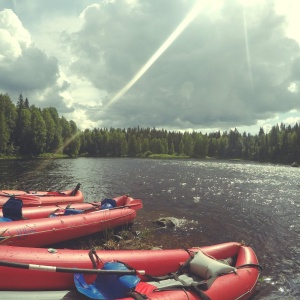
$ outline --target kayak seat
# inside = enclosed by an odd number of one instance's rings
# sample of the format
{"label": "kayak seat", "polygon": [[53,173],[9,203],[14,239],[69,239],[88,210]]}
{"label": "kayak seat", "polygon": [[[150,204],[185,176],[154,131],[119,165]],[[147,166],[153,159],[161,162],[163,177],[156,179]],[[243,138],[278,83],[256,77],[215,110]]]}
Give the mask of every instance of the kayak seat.
{"label": "kayak seat", "polygon": [[[210,288],[214,281],[220,276],[236,272],[236,268],[229,265],[228,260],[217,260],[207,255],[200,250],[195,253],[191,252],[191,257],[186,261],[176,273],[172,273],[165,276],[158,277],[154,277],[147,275],[151,281],[146,282],[155,288],[152,290],[157,292],[167,290],[175,290],[182,289],[194,291],[196,293],[204,300],[208,300],[210,298],[203,292]],[[139,293],[139,286],[137,286],[137,290]]]}
{"label": "kayak seat", "polygon": [[109,209],[113,208],[117,206],[116,201],[113,199],[109,199],[107,198],[101,201],[101,209]]}
{"label": "kayak seat", "polygon": [[14,197],[10,197],[4,204],[2,208],[3,216],[4,218],[8,218],[12,220],[13,221],[21,220],[23,219],[22,212],[22,208],[23,204],[22,200],[18,199],[17,199]]}

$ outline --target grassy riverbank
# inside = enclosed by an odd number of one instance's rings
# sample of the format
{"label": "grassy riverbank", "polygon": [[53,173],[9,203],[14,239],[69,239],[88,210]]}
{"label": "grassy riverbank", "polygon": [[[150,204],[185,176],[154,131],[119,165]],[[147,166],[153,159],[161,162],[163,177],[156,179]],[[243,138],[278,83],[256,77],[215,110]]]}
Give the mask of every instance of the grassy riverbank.
{"label": "grassy riverbank", "polygon": [[114,229],[109,229],[102,232],[69,241],[59,243],[52,245],[55,248],[82,249],[110,250],[141,249],[152,249],[154,246],[153,242],[154,240],[154,234],[152,229],[145,229],[141,231],[136,231],[132,229],[132,226],[127,226]]}

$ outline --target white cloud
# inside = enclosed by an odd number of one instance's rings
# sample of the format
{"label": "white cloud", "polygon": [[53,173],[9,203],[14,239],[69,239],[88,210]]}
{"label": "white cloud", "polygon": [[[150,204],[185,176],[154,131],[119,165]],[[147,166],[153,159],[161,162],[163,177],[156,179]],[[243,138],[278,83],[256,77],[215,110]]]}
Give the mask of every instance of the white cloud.
{"label": "white cloud", "polygon": [[[170,38],[197,1],[191,0],[161,0],[157,1],[139,0],[97,1],[65,1],[59,5],[57,0],[30,0],[30,9],[25,5],[27,1],[12,3],[5,0],[6,6],[14,10],[4,13],[15,23],[11,28],[0,24],[0,68],[6,68],[7,76],[0,76],[0,91],[20,93],[26,91],[29,100],[45,106],[57,106],[59,113],[75,121],[79,127],[122,127],[137,126],[162,128],[178,130],[208,128],[226,130],[233,127],[252,130],[256,127],[280,120],[279,116],[293,110],[299,111],[300,55],[296,15],[297,5],[290,1],[255,1],[237,0],[199,1],[201,8],[199,15],[174,39]],[[158,51],[169,39],[171,42],[162,51]],[[293,4],[293,11],[288,8],[288,4]],[[0,5],[0,11],[5,7]]]}
{"label": "white cloud", "polygon": [[[129,125],[149,126],[153,122],[156,126],[189,128],[206,126],[219,127],[254,125],[259,119],[270,118],[278,112],[283,112],[297,105],[296,95],[289,92],[288,88],[292,82],[299,81],[299,78],[291,77],[291,70],[299,53],[299,45],[294,41],[286,38],[284,34],[285,23],[283,18],[275,14],[272,6],[268,5],[251,6],[246,9],[232,1],[225,4],[218,18],[212,18],[203,11],[195,22],[189,26],[186,30],[133,87],[114,104],[106,109],[100,106],[98,112],[92,111],[88,116],[94,120],[103,120],[99,124],[110,123],[119,126],[126,120],[133,119]],[[105,90],[108,95],[108,102],[128,83],[143,66],[151,56],[164,42],[184,17],[193,1],[176,1],[171,9],[172,19],[164,18],[170,10],[170,5],[161,5],[156,8],[156,2],[147,3],[140,0],[141,5],[132,10],[122,0],[120,7],[110,3],[89,6],[83,15],[84,25],[80,30],[71,36],[71,45],[73,49],[73,55],[80,54],[72,67],[74,71],[91,82],[100,90]],[[131,114],[135,114],[135,118],[127,118]],[[155,23],[153,16],[155,12]]]}
{"label": "white cloud", "polygon": [[71,110],[65,106],[64,101],[60,94],[65,88],[59,84],[60,77],[58,63],[56,58],[50,57],[42,50],[38,48],[32,43],[30,34],[23,26],[20,20],[11,9],[5,9],[0,12],[0,77],[0,90],[11,95],[15,100],[21,92],[26,97],[34,99],[31,103],[44,107],[44,103],[56,106],[60,108],[62,112],[67,111]]}
{"label": "white cloud", "polygon": [[17,16],[15,15],[11,9],[4,9],[4,10],[0,12],[0,28],[7,31],[13,37],[23,46],[27,47],[30,45],[31,41],[30,35],[28,31],[24,28],[23,27],[21,22]]}
{"label": "white cloud", "polygon": [[17,40],[6,30],[0,29],[0,61],[4,62],[5,60],[9,60],[14,59],[21,55],[22,51],[20,46]]}
{"label": "white cloud", "polygon": [[6,9],[0,12],[0,60],[3,64],[6,61],[10,61],[18,57],[22,54],[22,48],[29,46],[31,42],[30,35],[27,30],[23,28],[21,23],[17,16],[10,9]]}

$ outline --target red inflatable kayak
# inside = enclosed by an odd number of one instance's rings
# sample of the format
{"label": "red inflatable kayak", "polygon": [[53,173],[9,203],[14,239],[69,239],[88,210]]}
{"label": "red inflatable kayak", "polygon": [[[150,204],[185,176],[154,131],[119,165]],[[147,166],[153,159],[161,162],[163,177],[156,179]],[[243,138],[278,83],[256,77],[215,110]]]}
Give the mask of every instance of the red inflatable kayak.
{"label": "red inflatable kayak", "polygon": [[[141,200],[132,198],[127,196],[122,196],[114,199],[104,199],[101,203],[100,209],[91,211],[85,211],[71,208],[64,211],[68,213],[63,215],[59,214],[52,217],[26,220],[10,221],[6,221],[7,219],[0,223],[0,245],[28,246],[37,247],[48,245],[84,236],[105,230],[125,225],[133,222],[136,216],[136,210],[143,207]],[[78,208],[79,205],[73,205]],[[86,205],[90,208],[90,204]]]}
{"label": "red inflatable kayak", "polygon": [[[131,290],[138,294],[143,294],[148,297],[143,299],[201,300],[223,300],[248,299],[254,292],[260,272],[257,258],[253,249],[240,243],[231,242],[210,246],[191,248],[187,250],[181,249],[155,250],[101,250],[92,252],[87,250],[24,248],[5,246],[0,247],[0,291],[0,296],[4,299],[13,299],[12,296],[20,295],[21,299],[34,295],[40,299],[47,295],[47,299],[63,299],[64,295],[73,295],[71,299],[82,299],[79,292],[75,292],[75,283],[78,290],[78,283],[77,279],[79,275],[73,273],[102,272],[103,282],[107,276],[113,276],[103,271],[104,266],[113,261],[121,262],[132,268],[138,278],[137,283]],[[174,284],[174,279],[159,277],[179,271],[183,265],[188,268],[182,276],[187,284],[188,278],[192,277],[194,282],[198,282],[199,291],[192,290],[188,284],[182,288],[179,283]],[[95,280],[97,275],[87,274],[83,276],[86,284],[81,286],[85,289]],[[97,288],[102,288],[97,276],[98,283]],[[131,297],[125,296],[121,299],[132,299]],[[12,291],[24,291],[21,293]],[[117,288],[113,285],[112,290]],[[108,289],[110,284],[108,280]]]}
{"label": "red inflatable kayak", "polygon": [[22,200],[24,206],[52,205],[60,204],[79,203],[84,201],[84,197],[82,193],[79,189],[81,184],[77,184],[74,190],[66,190],[61,192],[53,191],[29,191],[27,192],[19,190],[0,190],[0,207],[2,207],[5,202],[12,196]]}
{"label": "red inflatable kayak", "polygon": [[[22,216],[26,219],[32,219],[45,218],[54,213],[58,215],[63,215],[67,209],[90,211],[100,210],[102,202],[101,201],[97,202],[84,202],[78,203],[66,204],[35,206],[28,206],[22,207]],[[125,207],[129,207],[136,210],[142,208],[142,201],[139,199],[135,199],[126,195],[122,195],[111,199],[115,200],[115,206],[118,207],[124,206]],[[2,208],[0,208],[0,219],[3,215]]]}

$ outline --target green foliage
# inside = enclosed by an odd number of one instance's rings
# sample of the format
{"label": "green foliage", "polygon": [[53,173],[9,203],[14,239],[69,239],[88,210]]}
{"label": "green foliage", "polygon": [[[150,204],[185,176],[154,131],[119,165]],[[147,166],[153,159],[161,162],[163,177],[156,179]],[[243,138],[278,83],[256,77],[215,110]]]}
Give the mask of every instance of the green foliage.
{"label": "green foliage", "polygon": [[126,129],[114,128],[102,128],[86,129],[82,131],[78,130],[76,123],[59,116],[57,110],[53,107],[41,109],[34,106],[30,106],[28,98],[24,99],[21,93],[15,106],[7,94],[0,94],[0,157],[22,156],[39,157],[74,157],[78,156],[115,157],[129,156],[134,157],[169,158],[204,158],[253,160],[262,162],[281,163],[290,164],[294,162],[300,163],[300,129],[298,123],[293,127],[282,124],[273,126],[268,134],[261,127],[257,135],[243,134],[239,133],[237,129],[222,133],[219,131],[204,135],[200,132],[174,132],[152,128],[130,128]]}

